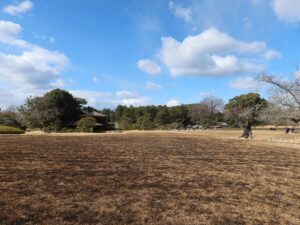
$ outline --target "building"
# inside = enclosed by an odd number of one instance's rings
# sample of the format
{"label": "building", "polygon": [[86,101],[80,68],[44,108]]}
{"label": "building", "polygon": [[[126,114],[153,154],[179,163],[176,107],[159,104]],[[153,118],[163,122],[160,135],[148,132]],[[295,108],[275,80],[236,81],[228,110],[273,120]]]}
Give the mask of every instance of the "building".
{"label": "building", "polygon": [[97,122],[96,121],[95,127],[93,131],[101,131],[105,130],[106,122],[106,115],[103,114],[98,112],[92,111],[94,112],[89,112],[84,114],[80,116],[82,118],[91,117],[95,118]]}

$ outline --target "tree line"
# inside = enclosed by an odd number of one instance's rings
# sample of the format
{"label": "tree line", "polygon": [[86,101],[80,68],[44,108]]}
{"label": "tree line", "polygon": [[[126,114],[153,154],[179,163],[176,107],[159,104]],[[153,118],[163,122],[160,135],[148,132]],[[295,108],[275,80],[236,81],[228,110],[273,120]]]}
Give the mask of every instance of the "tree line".
{"label": "tree line", "polygon": [[256,118],[259,112],[268,105],[267,101],[259,96],[259,94],[254,93],[238,96],[232,99],[226,104],[220,98],[212,96],[204,98],[200,103],[168,107],[164,105],[154,106],[155,105],[135,107],[118,105],[114,110],[108,109],[98,110],[92,107],[88,106],[85,99],[75,97],[65,90],[56,89],[46,93],[43,97],[28,98],[22,106],[18,109],[2,111],[0,117],[0,124],[15,126],[34,129],[41,129],[47,131],[60,131],[64,129],[69,130],[79,128],[83,131],[87,131],[96,121],[92,118],[86,118],[82,119],[81,115],[91,112],[99,112],[106,115],[106,124],[105,129],[112,129],[116,128],[124,130],[129,130],[136,129],[141,130],[164,129],[185,129],[195,126],[203,128],[209,128],[223,122],[227,122],[229,126],[240,127],[248,121],[255,123],[259,122]]}
{"label": "tree line", "polygon": [[129,130],[136,129],[141,130],[164,129],[183,129],[196,127],[206,129],[217,125],[226,122],[229,127],[242,127],[246,124],[271,124],[278,125],[287,121],[290,121],[296,124],[300,122],[300,75],[295,77],[293,81],[284,81],[275,76],[262,73],[258,76],[258,80],[270,85],[272,94],[269,102],[256,93],[250,93],[236,96],[231,99],[225,104],[223,100],[215,96],[211,96],[204,98],[201,102],[194,104],[188,104],[170,107],[164,105],[154,106],[155,105],[137,107],[120,105],[113,109],[106,109],[98,110],[87,105],[86,99],[79,98],[64,90],[58,89],[53,90],[40,97],[33,97],[27,98],[24,104],[19,107],[11,107],[3,111],[0,110],[0,125],[4,125],[24,129],[28,128],[33,129],[41,129],[47,131],[87,131],[91,130],[96,122],[95,118],[82,118],[81,116],[89,112],[98,112],[106,115],[104,130],[116,129]]}

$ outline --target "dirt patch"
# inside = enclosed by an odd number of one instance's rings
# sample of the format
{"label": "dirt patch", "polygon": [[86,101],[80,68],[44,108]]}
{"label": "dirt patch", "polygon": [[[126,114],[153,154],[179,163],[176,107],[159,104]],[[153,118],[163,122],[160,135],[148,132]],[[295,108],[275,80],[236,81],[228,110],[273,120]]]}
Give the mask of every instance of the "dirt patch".
{"label": "dirt patch", "polygon": [[207,136],[156,132],[158,133],[136,133],[120,135],[107,135],[70,137],[64,136],[0,136],[0,224],[149,224],[157,225],[180,224],[206,224],[300,224],[300,150],[266,145],[253,141],[214,138]]}

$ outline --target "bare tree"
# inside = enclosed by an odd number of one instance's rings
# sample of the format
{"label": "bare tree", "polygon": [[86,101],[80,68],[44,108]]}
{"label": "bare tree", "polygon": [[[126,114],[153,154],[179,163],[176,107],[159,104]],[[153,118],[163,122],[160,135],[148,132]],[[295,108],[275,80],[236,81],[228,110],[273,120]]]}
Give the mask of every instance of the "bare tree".
{"label": "bare tree", "polygon": [[196,123],[203,126],[208,126],[213,124],[211,123],[214,123],[215,116],[218,112],[222,112],[224,107],[224,103],[222,99],[212,96],[210,96],[205,98],[198,104],[193,106],[189,113],[192,122]]}
{"label": "bare tree", "polygon": [[273,121],[285,119],[288,119],[299,124],[300,120],[300,72],[298,66],[296,66],[296,70],[295,77],[292,81],[286,81],[273,75],[271,75],[264,73],[259,74],[257,78],[258,80],[271,86],[271,100],[273,104],[270,107],[265,114],[267,114],[275,120]]}
{"label": "bare tree", "polygon": [[295,120],[294,118],[297,118],[299,115],[296,114],[300,113],[295,110],[290,108],[284,107],[269,103],[267,108],[266,108],[260,112],[258,119],[258,120],[263,122],[265,123],[278,125],[282,124],[291,125],[298,122],[297,119]]}

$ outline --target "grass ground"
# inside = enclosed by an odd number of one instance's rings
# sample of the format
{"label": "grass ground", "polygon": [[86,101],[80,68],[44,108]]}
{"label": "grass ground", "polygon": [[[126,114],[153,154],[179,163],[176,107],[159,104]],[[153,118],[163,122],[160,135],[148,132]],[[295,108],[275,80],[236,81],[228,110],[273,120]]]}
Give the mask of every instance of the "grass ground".
{"label": "grass ground", "polygon": [[224,225],[263,224],[300,224],[300,153],[299,149],[270,145],[262,141],[234,139],[235,133],[228,137],[222,133],[177,133],[155,132],[153,133],[132,133],[116,135],[62,136],[0,136],[0,224],[101,224],[105,225],[118,224],[192,225],[201,224],[205,225],[216,224]]}

